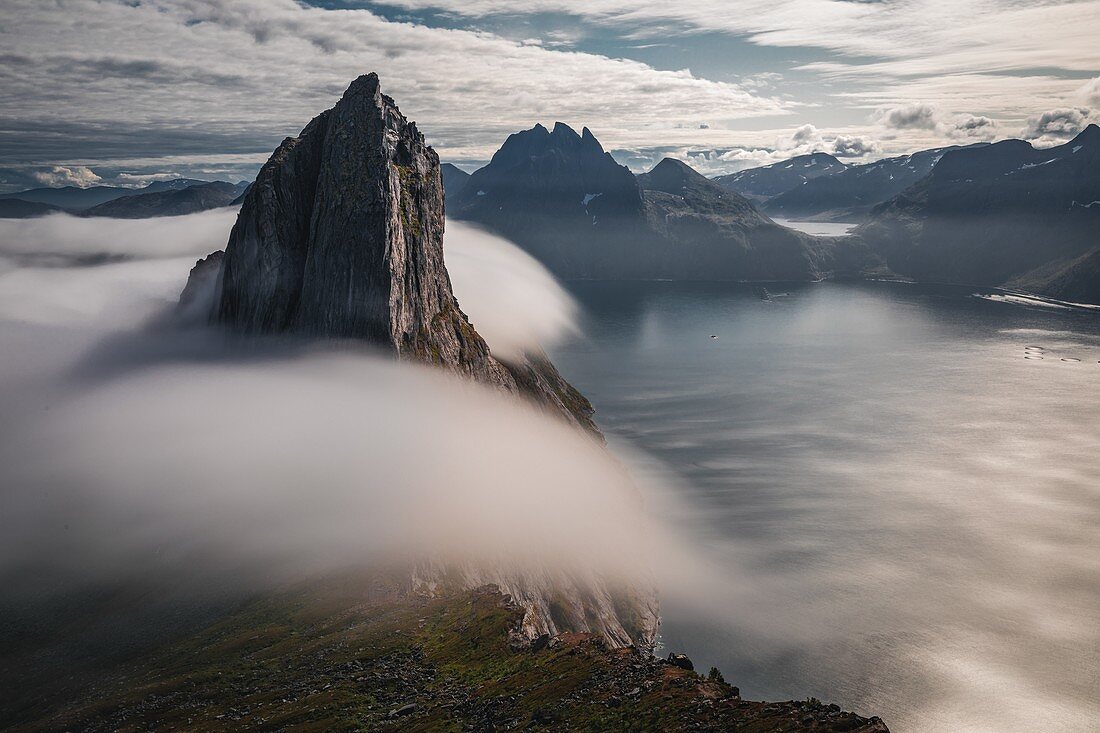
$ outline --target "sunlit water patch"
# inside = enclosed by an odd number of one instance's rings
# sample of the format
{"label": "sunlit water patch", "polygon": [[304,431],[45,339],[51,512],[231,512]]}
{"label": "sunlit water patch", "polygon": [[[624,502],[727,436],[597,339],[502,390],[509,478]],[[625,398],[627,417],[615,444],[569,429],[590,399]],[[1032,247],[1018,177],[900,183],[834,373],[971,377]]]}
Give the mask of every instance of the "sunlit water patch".
{"label": "sunlit water patch", "polygon": [[883,716],[896,733],[1087,731],[1100,717],[1100,409],[1100,317],[1080,310],[1012,307],[973,297],[968,289],[887,283],[790,285],[788,298],[763,302],[746,286],[660,283],[632,284],[584,283],[573,287],[587,314],[587,338],[553,351],[558,366],[594,403],[605,430],[650,452],[677,473],[696,512],[689,520],[707,543],[722,580],[690,599],[665,597],[665,646],[687,652],[701,669],[716,664],[747,696],[768,699],[814,696]]}

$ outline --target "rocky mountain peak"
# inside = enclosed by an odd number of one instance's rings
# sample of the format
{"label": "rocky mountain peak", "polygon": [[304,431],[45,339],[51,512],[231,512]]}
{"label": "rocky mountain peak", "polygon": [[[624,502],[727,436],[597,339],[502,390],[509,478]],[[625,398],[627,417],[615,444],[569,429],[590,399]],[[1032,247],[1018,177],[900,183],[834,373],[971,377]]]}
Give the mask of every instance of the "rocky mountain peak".
{"label": "rocky mountain peak", "polygon": [[682,161],[666,157],[647,173],[647,183],[646,188],[660,189],[693,182],[701,184],[706,183],[714,186],[707,178]]}
{"label": "rocky mountain peak", "polygon": [[534,354],[515,364],[498,361],[462,311],[454,295],[443,257],[444,195],[439,159],[414,125],[403,116],[392,99],[382,93],[376,73],[356,78],[336,105],[313,119],[297,137],[285,139],[266,162],[246,195],[224,254],[193,271],[188,296],[202,292],[198,280],[216,279],[210,320],[234,331],[251,334],[276,334],[365,340],[391,352],[398,358],[429,363],[525,397],[595,433],[589,402],[559,375],[544,355]]}

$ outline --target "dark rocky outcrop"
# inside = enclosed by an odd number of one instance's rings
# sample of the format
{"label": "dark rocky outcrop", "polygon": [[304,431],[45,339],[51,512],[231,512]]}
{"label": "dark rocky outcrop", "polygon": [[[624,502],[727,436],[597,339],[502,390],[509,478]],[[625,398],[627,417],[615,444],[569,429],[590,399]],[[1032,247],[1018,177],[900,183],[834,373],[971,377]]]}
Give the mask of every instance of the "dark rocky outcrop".
{"label": "dark rocky outcrop", "polygon": [[835,174],[845,170],[849,167],[830,154],[819,152],[795,157],[769,165],[752,168],[726,175],[718,176],[713,179],[727,189],[736,192],[757,203],[763,203],[771,198],[796,188],[813,179]]}
{"label": "dark rocky outcrop", "polygon": [[186,285],[179,298],[177,314],[182,323],[188,325],[204,325],[209,319],[210,307],[216,297],[218,281],[224,260],[224,251],[218,250],[199,260],[190,271]]}
{"label": "dark rocky outcrop", "polygon": [[786,192],[769,199],[762,207],[769,215],[783,218],[828,221],[858,221],[864,218],[874,206],[886,201],[926,176],[946,152],[960,148],[948,147],[921,151],[908,155],[879,160],[869,164],[852,166],[838,172],[814,178]]}
{"label": "dark rocky outcrop", "polygon": [[246,185],[218,181],[120,197],[84,210],[81,214],[88,217],[105,217],[133,219],[184,215],[229,206],[241,195]]}
{"label": "dark rocky outcrop", "polygon": [[920,280],[999,286],[1029,291],[1068,301],[1100,303],[1100,128],[1092,124],[1068,144],[1039,150],[1022,140],[1007,140],[987,146],[947,152],[927,177],[874,210],[870,221],[855,231],[880,253],[894,272]]}

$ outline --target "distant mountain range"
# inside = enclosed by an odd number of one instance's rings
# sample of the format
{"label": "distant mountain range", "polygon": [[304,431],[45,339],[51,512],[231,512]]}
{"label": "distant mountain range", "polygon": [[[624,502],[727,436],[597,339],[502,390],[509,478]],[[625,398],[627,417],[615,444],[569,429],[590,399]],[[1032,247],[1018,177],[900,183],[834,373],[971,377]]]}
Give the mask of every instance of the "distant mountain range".
{"label": "distant mountain range", "polygon": [[[139,218],[174,215],[229,205],[240,196],[248,184],[244,182],[236,184],[181,178],[154,182],[137,189],[111,186],[40,188],[0,195],[0,218],[27,218],[60,211],[95,216],[109,216],[121,218]],[[235,190],[234,195],[223,202],[225,192],[231,188]]]}
{"label": "distant mountain range", "polygon": [[519,244],[560,277],[570,279],[639,279],[746,280],[811,279],[823,277],[848,258],[836,256],[851,245],[838,239],[815,238],[778,226],[742,196],[711,181],[677,160],[665,159],[647,174],[636,176],[614,160],[586,127],[580,134],[559,121],[551,132],[541,125],[510,136],[487,166],[474,173],[448,204],[448,215],[484,225]]}
{"label": "distant mountain range", "polygon": [[[825,221],[858,221],[863,219],[873,207],[895,196],[927,175],[946,152],[960,148],[948,147],[916,152],[912,154],[879,160],[868,164],[848,166],[815,176],[763,200],[762,209],[770,215],[780,218]],[[754,172],[750,170],[735,175],[749,176]]]}
{"label": "distant mountain range", "polygon": [[774,197],[801,186],[810,180],[842,172],[849,167],[833,156],[825,153],[814,153],[807,155],[802,155],[776,163],[714,178],[717,183],[756,202],[762,203]]}
{"label": "distant mountain range", "polygon": [[122,218],[147,218],[161,216],[173,216],[229,206],[242,195],[249,185],[246,181],[235,184],[217,181],[192,185],[183,188],[141,193],[120,197],[80,212],[82,216]]}
{"label": "distant mountain range", "polygon": [[1015,288],[1070,301],[1100,303],[1100,127],[1092,124],[1067,144],[1040,150],[1021,140],[1007,140],[990,145],[946,152],[929,175],[873,210],[869,221],[855,230],[856,234],[876,249],[892,271],[920,280],[967,283]]}

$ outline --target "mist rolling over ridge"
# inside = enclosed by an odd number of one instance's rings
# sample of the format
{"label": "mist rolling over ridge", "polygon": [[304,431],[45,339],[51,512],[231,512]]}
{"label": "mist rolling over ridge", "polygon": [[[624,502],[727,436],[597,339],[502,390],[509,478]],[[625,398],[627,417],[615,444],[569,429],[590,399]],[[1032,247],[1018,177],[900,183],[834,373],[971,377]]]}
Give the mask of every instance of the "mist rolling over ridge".
{"label": "mist rolling over ridge", "polygon": [[1100,45],[1100,0],[918,2],[566,0],[187,0],[6,0],[0,38],[0,490],[0,730],[21,733],[309,731],[627,733],[1077,733],[1100,729]]}

